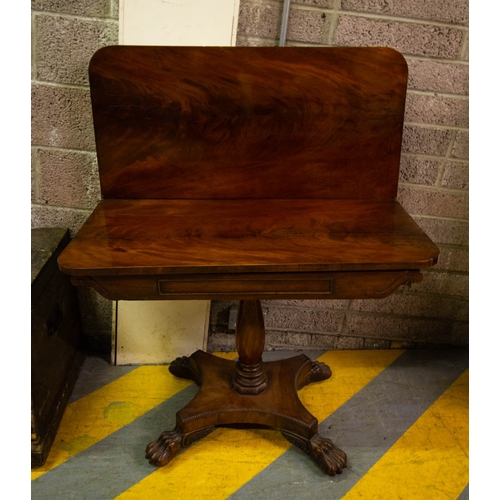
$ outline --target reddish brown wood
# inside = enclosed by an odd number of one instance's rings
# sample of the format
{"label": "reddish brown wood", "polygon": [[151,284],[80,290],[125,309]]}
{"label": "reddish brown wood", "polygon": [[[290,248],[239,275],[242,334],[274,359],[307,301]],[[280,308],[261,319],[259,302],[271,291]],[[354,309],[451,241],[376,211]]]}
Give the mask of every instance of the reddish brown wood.
{"label": "reddish brown wood", "polygon": [[439,250],[417,225],[397,201],[391,200],[103,200],[98,206],[58,261],[62,269],[69,274],[83,276],[193,273],[294,272],[422,269],[436,263]]}
{"label": "reddish brown wood", "polygon": [[285,437],[311,457],[320,468],[330,475],[341,473],[346,464],[347,456],[329,440],[318,435],[318,421],[302,404],[297,394],[297,389],[310,383],[328,379],[332,374],[325,364],[313,362],[306,356],[302,355],[280,361],[264,363],[264,371],[269,382],[266,390],[255,396],[241,394],[233,390],[228,382],[232,379],[235,369],[235,362],[215,357],[198,350],[188,358],[178,358],[171,366],[171,371],[175,374],[194,381],[200,385],[200,390],[192,401],[177,413],[176,424],[174,430],[164,432],[147,446],[146,457],[153,464],[161,466],[169,463],[176,454],[194,441],[210,433],[216,426],[236,424],[250,424],[280,429]]}
{"label": "reddish brown wood", "polygon": [[406,61],[397,51],[385,48],[181,47],[117,47],[100,48],[91,61],[89,75],[103,198],[165,199],[306,198],[395,198],[397,189],[407,75]]}
{"label": "reddish brown wood", "polygon": [[60,257],[59,266],[77,284],[91,286],[104,296],[114,300],[223,298],[242,299],[237,329],[238,363],[216,358],[201,352],[174,361],[169,369],[174,375],[194,380],[201,388],[192,402],[178,412],[176,427],[149,444],[145,454],[152,464],[165,465],[181,450],[219,425],[248,424],[277,428],[329,475],[341,473],[348,457],[329,440],[317,434],[317,421],[301,404],[296,391],[306,384],[329,378],[331,369],[304,356],[263,364],[264,332],[260,298],[374,298],[387,296],[402,285],[422,281],[420,269],[435,265],[439,251],[396,200],[407,75],[406,63],[402,55],[388,48],[308,48],[122,47],[101,48],[90,63],[90,83],[100,177],[103,199]]}
{"label": "reddish brown wood", "polygon": [[262,355],[265,345],[265,332],[263,315],[261,305],[259,300],[241,300],[238,315],[236,327],[236,347],[239,354],[239,359],[236,364],[234,377],[232,383],[232,388],[236,390],[241,394],[247,394],[256,395],[261,393],[268,388],[267,374],[264,372],[263,365]]}

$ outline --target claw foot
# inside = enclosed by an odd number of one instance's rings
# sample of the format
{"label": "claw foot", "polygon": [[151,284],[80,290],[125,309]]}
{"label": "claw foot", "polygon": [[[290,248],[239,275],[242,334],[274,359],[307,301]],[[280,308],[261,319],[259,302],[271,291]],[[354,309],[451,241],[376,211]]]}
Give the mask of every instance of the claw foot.
{"label": "claw foot", "polygon": [[200,385],[201,381],[200,379],[200,375],[193,365],[191,361],[190,357],[182,356],[184,357],[179,357],[172,361],[169,367],[170,373],[177,377],[186,379],[191,380]]}
{"label": "claw foot", "polygon": [[331,476],[342,473],[342,471],[347,465],[347,454],[334,445],[330,439],[322,437],[317,433],[309,440],[303,437],[282,429],[283,436],[293,444],[300,448],[303,452],[310,456],[311,458],[322,471]]}
{"label": "claw foot", "polygon": [[322,362],[315,361],[310,364],[309,370],[298,384],[297,389],[300,389],[307,385],[311,383],[325,380],[331,377],[332,373],[328,365]]}
{"label": "claw foot", "polygon": [[160,435],[158,439],[149,443],[146,449],[146,453],[145,457],[152,464],[160,467],[169,463],[180,451],[196,441],[204,437],[214,430],[216,427],[208,427],[189,433],[182,433],[177,427],[170,431],[165,431]]}

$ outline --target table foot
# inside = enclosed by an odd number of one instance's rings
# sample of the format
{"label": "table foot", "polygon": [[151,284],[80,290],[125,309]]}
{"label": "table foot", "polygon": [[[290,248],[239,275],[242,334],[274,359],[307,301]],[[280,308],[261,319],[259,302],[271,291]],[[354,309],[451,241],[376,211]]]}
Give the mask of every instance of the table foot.
{"label": "table foot", "polygon": [[309,456],[322,471],[331,476],[342,473],[342,471],[347,465],[347,455],[333,443],[330,439],[322,437],[317,433],[310,439],[306,438],[282,429],[281,432],[285,438],[300,449]]}
{"label": "table foot", "polygon": [[160,435],[158,439],[149,443],[146,449],[146,453],[145,457],[152,464],[158,466],[163,466],[167,464],[183,449],[187,447],[194,442],[204,437],[213,431],[216,427],[209,427],[200,429],[192,432],[184,433],[177,427],[170,431],[165,431]]}

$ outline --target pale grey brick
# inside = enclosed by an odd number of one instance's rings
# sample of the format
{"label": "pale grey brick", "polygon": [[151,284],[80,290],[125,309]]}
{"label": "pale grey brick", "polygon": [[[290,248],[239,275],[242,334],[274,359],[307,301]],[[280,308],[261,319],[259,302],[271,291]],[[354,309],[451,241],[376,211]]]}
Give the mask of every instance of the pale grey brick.
{"label": "pale grey brick", "polygon": [[430,271],[424,271],[424,281],[418,285],[418,291],[422,293],[429,293],[437,295],[446,295],[466,298],[469,294],[469,277],[465,274],[460,274],[440,272]]}
{"label": "pale grey brick", "polygon": [[438,262],[433,269],[437,269],[451,271],[455,271],[468,272],[469,268],[469,249],[465,247],[448,246],[440,244],[439,246],[440,252]]}
{"label": "pale grey brick", "polygon": [[118,43],[118,23],[93,20],[86,20],[49,15],[36,15],[35,22],[36,49],[35,53],[37,70],[36,79],[44,81],[81,85],[88,85],[88,65],[93,54],[100,48],[107,45],[113,45]]}
{"label": "pale grey brick", "polygon": [[437,2],[434,0],[406,0],[402,1],[374,0],[341,0],[341,9],[350,11],[388,15],[393,16],[444,22],[462,25],[468,25],[468,0],[444,0]]}
{"label": "pale grey brick", "polygon": [[409,74],[408,88],[417,90],[459,94],[462,95],[468,95],[469,85],[468,86],[469,74],[469,67],[465,64],[456,64],[433,61],[407,59]]}
{"label": "pale grey brick", "polygon": [[326,300],[322,299],[314,300],[309,300],[288,299],[284,300],[267,300],[262,302],[262,307],[289,306],[295,306],[299,308],[315,308],[328,309],[345,310],[350,301],[346,300]]}
{"label": "pale grey brick", "polygon": [[452,324],[450,321],[438,319],[398,318],[387,316],[378,316],[370,314],[362,314],[350,313],[346,319],[346,323],[344,331],[344,335],[353,335],[380,340],[419,342],[426,342],[447,343],[451,344],[460,343],[461,339],[456,338],[452,329]]}
{"label": "pale grey brick", "polygon": [[414,219],[418,224],[436,244],[440,243],[467,246],[468,244],[469,232],[469,225],[467,221],[433,218],[426,218],[415,216]]}
{"label": "pale grey brick", "polygon": [[275,39],[279,38],[281,22],[281,9],[274,5],[268,5],[248,3],[241,2],[240,6],[238,22],[238,36],[250,36]]}
{"label": "pale grey brick", "polygon": [[432,189],[420,189],[416,187],[404,186],[400,186],[398,190],[398,199],[405,209],[411,214],[446,217],[464,219],[468,219],[468,197],[467,193],[457,193],[437,191]]}
{"label": "pale grey brick", "polygon": [[465,128],[468,127],[468,117],[469,103],[468,99],[418,94],[408,94],[406,102],[405,121],[410,122],[415,122],[434,125],[452,126]]}
{"label": "pale grey brick", "polygon": [[32,205],[31,210],[31,227],[34,228],[56,227],[69,228],[72,236],[76,234],[91,213],[88,211],[77,211],[69,209],[56,207],[36,205]]}
{"label": "pale grey brick", "polygon": [[452,137],[452,131],[448,130],[428,128],[421,127],[417,125],[405,125],[403,131],[402,151],[409,153],[419,153],[423,154],[445,156],[448,149]]}
{"label": "pale grey brick", "polygon": [[335,332],[339,330],[343,316],[342,312],[330,310],[314,309],[283,308],[271,307],[264,308],[266,328],[292,331],[307,332]]}
{"label": "pale grey brick", "polygon": [[95,155],[91,153],[83,153],[55,150],[39,150],[40,164],[40,178],[38,203],[59,206],[89,209],[93,209],[97,203],[101,199],[98,168]]}
{"label": "pale grey brick", "polygon": [[94,134],[89,91],[85,89],[81,89],[58,87],[48,85],[34,84],[32,88],[31,110],[32,130],[32,141],[33,145],[87,150],[91,151],[95,150]]}
{"label": "pale grey brick", "polygon": [[462,30],[440,26],[406,23],[393,21],[377,20],[354,16],[340,15],[334,37],[334,44],[346,46],[387,46],[409,55],[418,55],[451,59],[458,58],[464,34]]}
{"label": "pale grey brick", "polygon": [[454,144],[453,143],[452,155],[454,158],[469,159],[469,131],[457,131]]}
{"label": "pale grey brick", "polygon": [[42,11],[91,17],[108,17],[110,14],[110,0],[31,0],[31,9],[35,11]]}
{"label": "pale grey brick", "polygon": [[443,177],[441,181],[441,185],[446,188],[468,190],[469,188],[469,170],[468,163],[448,161],[446,162]]}
{"label": "pale grey brick", "polygon": [[328,42],[328,38],[330,22],[330,15],[322,12],[295,9],[291,9],[290,12],[287,34],[287,40],[289,41],[325,44]]}
{"label": "pale grey brick", "polygon": [[431,186],[435,184],[438,174],[440,163],[439,161],[403,156],[401,160],[399,181],[404,182]]}
{"label": "pale grey brick", "polygon": [[[442,318],[465,321],[468,320],[468,305],[464,300],[447,297],[437,297],[433,295],[429,295],[408,293],[398,293],[382,299],[353,300],[350,310],[387,314],[392,314],[402,316],[419,316],[433,318]],[[417,292],[420,291],[420,285],[413,285],[410,290]]]}

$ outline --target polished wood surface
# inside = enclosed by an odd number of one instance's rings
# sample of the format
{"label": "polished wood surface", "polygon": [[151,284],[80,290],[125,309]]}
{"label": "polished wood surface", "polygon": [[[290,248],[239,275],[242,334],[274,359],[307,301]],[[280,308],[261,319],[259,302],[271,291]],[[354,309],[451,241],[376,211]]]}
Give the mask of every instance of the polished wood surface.
{"label": "polished wood surface", "polygon": [[103,47],[93,57],[89,70],[97,152],[104,198],[162,199],[307,198],[395,198],[397,188],[407,76],[406,62],[399,52],[387,48],[241,47],[117,47]]}
{"label": "polished wood surface", "polygon": [[197,273],[208,273],[350,271],[362,270],[366,271],[416,269],[432,266],[436,262],[439,250],[395,200],[104,200],[99,205],[59,260],[59,264],[64,271],[75,276],[130,275]]}
{"label": "polished wood surface", "polygon": [[241,300],[237,326],[238,362],[220,360],[200,351],[172,362],[171,373],[197,382],[201,389],[192,402],[178,412],[176,428],[164,432],[147,446],[146,458],[155,465],[165,465],[184,448],[221,425],[246,424],[279,428],[286,438],[308,455],[328,475],[340,474],[347,464],[346,454],[318,433],[317,421],[302,405],[296,391],[308,383],[324,380],[332,375],[330,369],[303,356],[268,364],[262,362],[265,333],[260,299],[299,298],[383,298],[405,285],[423,280],[420,270],[437,263],[438,249],[396,200],[407,77],[406,61],[397,51],[383,48],[308,48],[132,47],[103,47],[93,56],[89,72],[102,200],[59,259],[59,267],[71,276],[73,284],[90,286],[113,300],[226,298]]}

